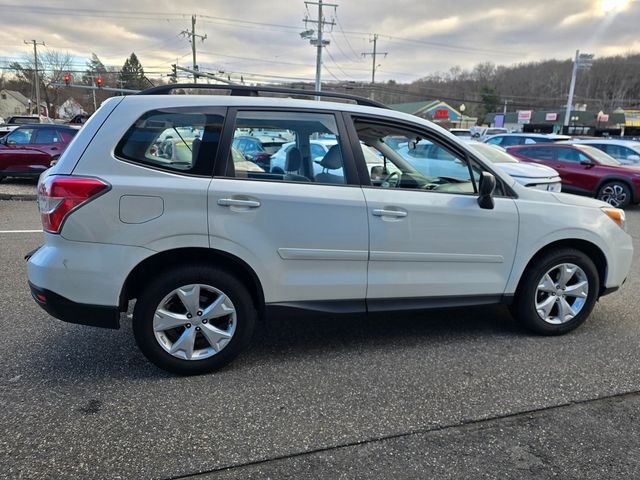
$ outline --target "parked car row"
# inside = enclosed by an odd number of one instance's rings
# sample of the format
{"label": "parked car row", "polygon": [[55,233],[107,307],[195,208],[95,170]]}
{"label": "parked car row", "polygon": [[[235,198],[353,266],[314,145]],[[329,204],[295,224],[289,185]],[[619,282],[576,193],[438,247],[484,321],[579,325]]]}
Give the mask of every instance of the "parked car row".
{"label": "parked car row", "polygon": [[504,147],[508,153],[523,162],[546,166],[557,171],[561,179],[563,192],[591,196],[607,202],[613,206],[623,208],[633,203],[640,203],[640,142],[599,138],[573,138],[562,135],[550,135],[527,133],[507,133],[488,137],[483,141],[488,144]]}

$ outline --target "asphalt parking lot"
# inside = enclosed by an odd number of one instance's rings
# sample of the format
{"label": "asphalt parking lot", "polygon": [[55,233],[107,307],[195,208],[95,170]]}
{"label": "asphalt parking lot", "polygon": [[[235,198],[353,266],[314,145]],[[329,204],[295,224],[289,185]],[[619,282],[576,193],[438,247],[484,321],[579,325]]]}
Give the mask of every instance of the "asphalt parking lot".
{"label": "asphalt parking lot", "polygon": [[[168,375],[148,363],[135,347],[129,319],[118,332],[61,323],[49,317],[32,301],[27,287],[24,255],[43,241],[35,202],[0,201],[0,360],[0,478],[347,478],[639,478],[640,462],[640,276],[637,254],[628,281],[619,293],[601,299],[586,325],[563,337],[547,338],[528,335],[503,308],[493,307],[375,318],[273,319],[261,325],[250,348],[229,367],[213,375],[185,378]],[[640,252],[640,207],[627,210],[628,232],[633,235],[636,252]]]}

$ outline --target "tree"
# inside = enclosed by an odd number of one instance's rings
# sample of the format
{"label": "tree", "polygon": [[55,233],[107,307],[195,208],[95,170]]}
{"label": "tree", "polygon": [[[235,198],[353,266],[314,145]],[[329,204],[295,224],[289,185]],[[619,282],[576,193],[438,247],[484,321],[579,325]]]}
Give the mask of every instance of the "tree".
{"label": "tree", "polygon": [[497,93],[495,89],[490,86],[485,84],[480,88],[479,92],[482,103],[482,113],[483,117],[489,113],[496,112],[499,104],[499,98]]}
{"label": "tree", "polygon": [[141,90],[147,87],[149,83],[144,74],[144,70],[135,53],[132,53],[128,59],[125,62],[119,75],[119,80],[123,89]]}
{"label": "tree", "polygon": [[[51,84],[62,83],[64,74],[69,71],[72,64],[73,57],[67,52],[62,52],[54,50],[46,50],[42,53],[38,53],[38,72],[41,96],[41,101],[46,103],[48,108],[51,105],[58,106],[60,90],[54,87]],[[34,58],[30,56],[25,56],[24,61],[11,63],[9,67],[14,71],[19,83],[23,85],[30,85],[30,91],[23,92],[28,98],[35,99],[34,73],[35,69]]]}
{"label": "tree", "polygon": [[87,85],[94,85],[94,79],[98,76],[105,77],[107,73],[107,69],[96,54],[92,53],[91,59],[86,63],[86,69],[84,74],[82,78],[82,82]]}

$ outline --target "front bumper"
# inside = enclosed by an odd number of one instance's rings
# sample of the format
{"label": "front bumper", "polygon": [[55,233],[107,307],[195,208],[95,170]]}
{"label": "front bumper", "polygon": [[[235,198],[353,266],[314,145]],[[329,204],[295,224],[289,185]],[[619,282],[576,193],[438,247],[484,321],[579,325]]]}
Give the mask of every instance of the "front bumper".
{"label": "front bumper", "polygon": [[38,305],[52,316],[66,322],[71,323],[113,329],[119,329],[120,325],[120,313],[117,307],[83,304],[72,301],[62,296],[50,291],[36,286],[29,282],[32,296]]}

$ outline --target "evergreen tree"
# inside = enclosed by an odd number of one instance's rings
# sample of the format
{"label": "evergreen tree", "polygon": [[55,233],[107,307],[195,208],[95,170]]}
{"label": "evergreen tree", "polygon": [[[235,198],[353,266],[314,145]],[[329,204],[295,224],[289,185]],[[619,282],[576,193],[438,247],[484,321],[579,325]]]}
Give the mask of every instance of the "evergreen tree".
{"label": "evergreen tree", "polygon": [[480,88],[479,92],[482,103],[482,112],[483,118],[489,113],[496,112],[498,108],[499,102],[499,98],[497,92],[494,88],[490,86],[485,84]]}
{"label": "evergreen tree", "polygon": [[100,76],[104,78],[107,74],[107,69],[96,54],[92,53],[91,59],[86,63],[86,67],[85,73],[82,78],[82,83],[89,85],[94,85],[94,77]]}
{"label": "evergreen tree", "polygon": [[125,62],[119,75],[119,81],[124,89],[142,90],[148,86],[148,82],[144,74],[144,70],[135,53],[132,53],[128,59]]}

